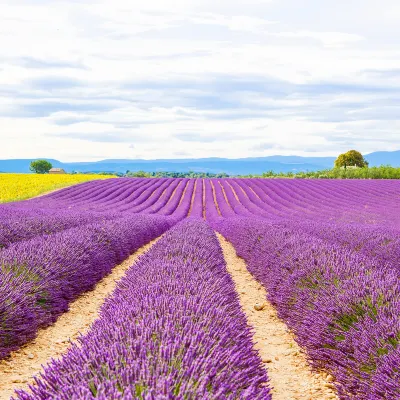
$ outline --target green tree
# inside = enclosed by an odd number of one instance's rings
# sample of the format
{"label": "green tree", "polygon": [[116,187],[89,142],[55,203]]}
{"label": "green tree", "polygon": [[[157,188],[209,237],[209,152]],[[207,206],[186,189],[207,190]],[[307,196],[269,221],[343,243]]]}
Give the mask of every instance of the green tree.
{"label": "green tree", "polygon": [[356,166],[361,168],[368,167],[368,163],[362,155],[361,153],[355,150],[351,150],[347,152],[339,155],[337,159],[335,161],[335,168],[337,168],[344,167],[345,169],[349,166]]}
{"label": "green tree", "polygon": [[138,171],[131,174],[131,176],[136,177],[141,177],[143,178],[150,177],[150,174],[146,172],[141,170],[142,171]]}
{"label": "green tree", "polygon": [[52,167],[52,164],[46,160],[35,160],[30,163],[30,171],[34,172],[38,174],[44,174],[49,172]]}

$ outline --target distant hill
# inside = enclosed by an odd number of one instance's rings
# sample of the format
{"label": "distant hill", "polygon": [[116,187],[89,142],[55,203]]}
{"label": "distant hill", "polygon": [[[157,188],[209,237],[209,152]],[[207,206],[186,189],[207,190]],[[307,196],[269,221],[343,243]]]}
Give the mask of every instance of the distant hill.
{"label": "distant hill", "polygon": [[[148,172],[166,171],[175,172],[189,172],[187,171],[218,173],[224,172],[233,175],[259,174],[271,170],[275,172],[289,172],[314,171],[332,168],[335,157],[312,157],[290,156],[270,156],[268,157],[234,159],[216,158],[192,159],[171,159],[149,160],[123,160],[113,159],[94,162],[65,163],[52,159],[47,159],[52,163],[54,167],[63,168],[68,172],[74,171],[83,172],[120,172],[125,173],[127,170],[134,171],[142,170]],[[375,152],[365,156],[371,166],[377,166],[389,164],[394,167],[400,167],[400,151],[394,151],[392,152]],[[12,159],[8,160],[0,160],[0,171],[7,172],[25,173],[29,172],[29,165],[32,159]]]}

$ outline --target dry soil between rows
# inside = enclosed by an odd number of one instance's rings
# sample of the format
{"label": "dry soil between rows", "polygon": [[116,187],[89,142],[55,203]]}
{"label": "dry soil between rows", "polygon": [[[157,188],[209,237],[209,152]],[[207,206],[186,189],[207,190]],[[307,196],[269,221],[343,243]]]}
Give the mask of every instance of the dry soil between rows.
{"label": "dry soil between rows", "polygon": [[[303,352],[294,340],[294,336],[287,328],[284,322],[278,318],[276,310],[266,299],[267,294],[263,286],[257,282],[249,272],[243,259],[237,256],[235,249],[225,238],[217,234],[222,248],[229,272],[235,284],[242,308],[253,331],[254,347],[258,351],[267,371],[274,400],[295,400],[337,399],[331,377],[323,373],[319,374],[312,371]],[[263,309],[257,312],[254,307],[257,304],[263,305]]]}
{"label": "dry soil between rows", "polygon": [[42,364],[46,364],[53,358],[58,358],[67,351],[71,341],[75,340],[79,334],[87,332],[91,325],[98,317],[100,309],[105,300],[114,290],[118,282],[125,274],[128,269],[135,263],[139,256],[148,251],[159,238],[141,248],[121,264],[115,267],[109,275],[99,282],[93,290],[82,295],[70,305],[69,311],[58,318],[55,324],[39,331],[36,339],[27,344],[19,350],[12,353],[7,359],[0,361],[0,400],[9,399],[14,393],[15,389],[26,389],[28,385],[33,383],[33,376],[42,371]]}

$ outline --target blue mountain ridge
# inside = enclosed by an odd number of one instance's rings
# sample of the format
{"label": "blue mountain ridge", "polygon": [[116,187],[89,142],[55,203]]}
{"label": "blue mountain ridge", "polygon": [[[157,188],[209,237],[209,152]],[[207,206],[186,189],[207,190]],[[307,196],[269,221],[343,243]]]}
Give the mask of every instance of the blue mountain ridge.
{"label": "blue mountain ridge", "polygon": [[[276,156],[234,159],[218,158],[188,159],[129,160],[123,159],[109,159],[93,162],[82,162],[64,163],[57,160],[45,158],[52,163],[53,167],[63,168],[68,172],[74,171],[81,172],[121,172],[142,170],[148,172],[166,171],[171,172],[189,172],[187,171],[218,173],[224,172],[231,175],[261,174],[266,171],[283,172],[313,171],[332,168],[335,157],[318,157],[284,156]],[[365,155],[371,166],[390,165],[394,167],[400,167],[400,150],[391,152],[386,151],[376,152]],[[0,161],[0,172],[29,173],[29,165],[32,159],[9,159]]]}

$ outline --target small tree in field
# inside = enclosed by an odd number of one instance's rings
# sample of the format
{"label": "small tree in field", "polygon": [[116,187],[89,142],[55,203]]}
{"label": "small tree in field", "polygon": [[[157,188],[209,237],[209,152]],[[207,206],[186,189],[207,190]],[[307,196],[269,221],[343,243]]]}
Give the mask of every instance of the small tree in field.
{"label": "small tree in field", "polygon": [[344,167],[345,169],[349,166],[356,166],[361,168],[368,167],[368,163],[362,155],[361,153],[355,150],[351,150],[347,152],[339,155],[337,159],[335,161],[335,167],[337,168]]}
{"label": "small tree in field", "polygon": [[35,160],[37,161],[32,161],[30,164],[30,171],[34,172],[38,174],[44,174],[49,172],[52,167],[52,164],[46,160]]}

